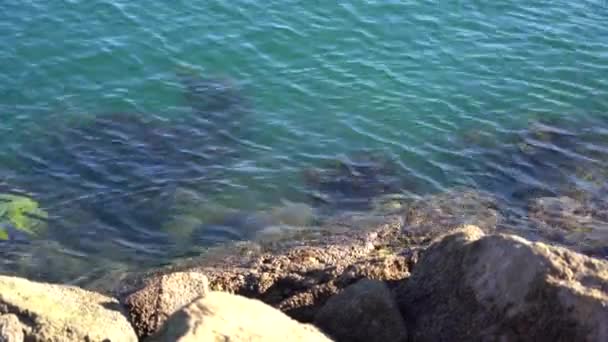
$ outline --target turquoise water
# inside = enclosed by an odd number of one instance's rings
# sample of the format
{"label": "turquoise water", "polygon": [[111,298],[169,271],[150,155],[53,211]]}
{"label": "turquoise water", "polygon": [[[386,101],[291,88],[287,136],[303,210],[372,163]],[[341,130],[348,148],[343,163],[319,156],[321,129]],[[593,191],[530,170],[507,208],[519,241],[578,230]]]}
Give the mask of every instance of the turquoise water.
{"label": "turquoise water", "polygon": [[[163,187],[177,178],[201,179],[207,176],[202,166],[183,160],[165,165],[174,155],[158,155],[132,167],[133,173],[114,183],[113,174],[99,158],[88,164],[84,154],[57,154],[58,145],[79,146],[78,139],[95,138],[95,128],[67,139],[60,127],[89,122],[110,113],[129,113],[184,130],[167,140],[176,144],[175,151],[193,150],[199,145],[219,144],[217,140],[205,140],[225,125],[225,118],[191,134],[185,133],[193,119],[193,107],[184,97],[188,92],[177,75],[185,70],[210,80],[229,79],[247,113],[239,124],[244,127],[236,159],[218,161],[213,182],[223,185],[216,191],[196,188],[207,201],[238,210],[262,210],[280,204],[282,200],[306,201],[306,190],[301,179],[301,171],[360,149],[378,149],[394,160],[411,185],[405,191],[417,194],[434,193],[460,184],[497,192],[513,184],[480,178],[495,168],[509,174],[509,149],[503,146],[540,118],[579,130],[608,128],[608,50],[608,5],[603,1],[514,1],[502,4],[483,4],[477,1],[357,1],[348,3],[279,1],[29,1],[5,1],[0,6],[0,134],[3,183],[34,196],[55,220],[49,241],[64,233],[59,249],[86,263],[105,257],[124,264],[137,265],[169,259],[164,237],[133,209],[111,196],[103,220],[89,212],[69,229],[59,228],[68,212],[103,187],[123,186],[121,195],[130,206],[128,180],[148,188],[159,177],[155,167],[162,169]],[[88,165],[91,176],[69,166],[75,158]],[[589,150],[603,155],[605,131]],[[10,261],[5,263],[6,272],[27,272],[15,266],[20,262]],[[20,258],[32,252],[25,247],[12,247]],[[193,172],[187,177],[178,172],[179,167]],[[544,184],[540,175],[528,183]],[[119,160],[119,152],[107,160]],[[557,149],[567,155],[568,147]]]}

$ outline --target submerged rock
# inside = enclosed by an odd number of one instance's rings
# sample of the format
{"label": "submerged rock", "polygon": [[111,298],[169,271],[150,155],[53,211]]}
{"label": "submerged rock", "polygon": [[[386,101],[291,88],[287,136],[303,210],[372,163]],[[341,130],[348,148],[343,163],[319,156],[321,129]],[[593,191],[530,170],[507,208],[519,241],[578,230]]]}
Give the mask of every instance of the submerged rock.
{"label": "submerged rock", "polygon": [[195,192],[183,189],[175,193],[180,195],[174,202],[174,206],[163,228],[175,241],[186,240],[193,241],[208,245],[219,242],[225,242],[231,240],[250,240],[284,238],[295,232],[304,230],[315,222],[315,212],[308,204],[284,201],[283,203],[268,210],[247,212],[228,208],[208,202]]}
{"label": "submerged rock", "polygon": [[310,190],[312,200],[314,205],[330,209],[361,210],[373,209],[373,199],[386,194],[399,194],[404,187],[403,179],[396,162],[383,155],[367,151],[361,151],[337,160],[321,167],[306,170],[304,175],[305,181]]}
{"label": "submerged rock", "polygon": [[256,341],[263,342],[306,341],[332,341],[311,325],[299,323],[281,312],[265,304],[260,301],[226,293],[212,291],[189,304],[171,316],[159,333],[145,341],[226,341],[237,342]]}
{"label": "submerged rock", "polygon": [[[77,206],[81,211],[89,213],[94,220],[87,222],[86,227],[90,234],[112,231],[129,241],[161,236],[158,232],[173,208],[173,191],[180,188],[194,190],[208,197],[222,190],[223,186],[219,181],[226,167],[239,160],[242,154],[240,121],[247,112],[239,88],[216,79],[199,77],[192,74],[181,78],[184,82],[183,88],[193,112],[169,120],[153,114],[116,112],[100,113],[90,117],[68,122],[62,118],[51,122],[44,132],[27,132],[19,159],[20,169],[11,180],[17,186],[37,195],[38,199],[51,213],[56,228],[62,226],[75,231],[82,226],[72,227],[73,220],[67,216],[73,213],[72,207]],[[30,216],[18,216],[13,224],[18,229],[33,231]],[[31,206],[32,202],[2,194],[0,199]],[[143,228],[151,234],[139,234]],[[7,238],[6,232],[0,232],[0,237]],[[134,230],[138,233],[124,236]],[[0,201],[0,214],[4,212]]]}
{"label": "submerged rock", "polygon": [[382,281],[363,279],[348,287],[340,293],[330,298],[324,306],[320,309],[315,318],[314,324],[338,342],[362,342],[407,341],[407,333],[405,324],[390,290]]}
{"label": "submerged rock", "polygon": [[[6,266],[2,267],[0,271],[3,274],[19,275],[34,280],[42,280],[52,282],[72,282],[90,272],[95,265],[81,255],[76,254],[66,250],[64,246],[53,240],[40,239],[31,241],[26,244],[13,244],[10,246],[3,246],[3,261]],[[103,259],[96,262],[102,263]],[[105,271],[110,271],[106,267]]]}
{"label": "submerged rock", "polygon": [[549,117],[531,120],[528,125],[518,130],[509,130],[493,137],[500,144],[489,147],[484,143],[472,141],[467,145],[475,154],[477,162],[466,166],[467,172],[473,175],[473,180],[479,189],[487,191],[504,200],[513,213],[513,218],[517,223],[518,228],[538,231],[544,237],[594,254],[599,250],[608,251],[608,244],[599,242],[606,233],[608,225],[608,215],[603,214],[608,207],[605,194],[608,187],[608,138],[607,122],[603,116],[590,114],[566,116],[558,119]]}
{"label": "submerged rock", "polygon": [[404,229],[406,234],[417,242],[428,241],[438,236],[465,225],[472,224],[482,228],[486,232],[493,232],[503,219],[502,215],[498,207],[498,201],[490,194],[463,188],[455,188],[448,191],[426,196],[412,202],[404,207],[405,224]]}
{"label": "submerged rock", "polygon": [[182,70],[176,74],[185,92],[185,97],[189,104],[196,112],[205,114],[210,113],[224,112],[237,109],[244,110],[243,106],[245,102],[245,100],[235,80],[224,77],[202,77],[198,72],[192,71]]}
{"label": "submerged rock", "polygon": [[[0,276],[0,316],[13,315],[17,317],[22,329],[26,341],[138,341],[130,324],[122,312],[121,306],[115,299],[74,287],[33,282],[20,278]],[[3,321],[12,322],[10,326],[15,327],[14,318],[9,317]],[[14,335],[17,330],[11,330]]]}
{"label": "submerged rock", "polygon": [[575,341],[604,341],[608,339],[608,262],[588,257],[560,247],[554,247],[539,243],[533,243],[519,237],[510,235],[485,235],[480,228],[469,226],[437,241],[425,251],[410,278],[403,282],[396,291],[399,305],[413,339],[418,341],[459,340],[552,340]]}
{"label": "submerged rock", "polygon": [[545,197],[534,199],[529,205],[529,218],[542,235],[551,240],[560,242],[584,252],[601,255],[608,253],[603,249],[608,248],[608,223],[605,208],[597,206],[598,201],[588,201],[582,202],[566,196],[559,197]]}
{"label": "submerged rock", "polygon": [[[172,241],[179,243],[191,243],[193,238],[193,234],[199,234],[205,225],[221,225],[226,218],[234,216],[236,211],[211,202],[202,194],[194,189],[183,188],[179,187],[174,190],[167,201],[171,208],[165,210],[166,216],[161,226],[161,230],[167,233]],[[236,239],[243,238],[237,234]]]}

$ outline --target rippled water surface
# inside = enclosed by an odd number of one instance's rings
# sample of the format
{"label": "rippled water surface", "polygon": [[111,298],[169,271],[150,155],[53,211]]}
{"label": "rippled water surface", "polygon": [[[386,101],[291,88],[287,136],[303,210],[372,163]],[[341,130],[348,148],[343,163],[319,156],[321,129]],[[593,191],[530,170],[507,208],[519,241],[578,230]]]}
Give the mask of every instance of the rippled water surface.
{"label": "rippled water surface", "polygon": [[[0,271],[63,281],[75,281],[77,270],[162,263],[191,248],[226,240],[251,238],[254,228],[270,224],[280,207],[290,206],[298,218],[311,207],[319,211],[318,196],[345,204],[329,206],[333,210],[362,208],[341,200],[397,192],[412,196],[437,193],[459,185],[490,192],[521,213],[537,197],[579,196],[593,203],[593,225],[605,241],[607,225],[603,219],[608,145],[608,5],[603,1],[517,1],[484,4],[477,1],[369,1],[341,2],[251,1],[22,1],[4,0],[0,8],[0,191],[34,199],[46,215],[43,233],[24,236],[11,220],[0,223],[12,232],[0,245],[3,251]],[[368,187],[356,188],[330,171],[317,176],[335,178],[310,181],[310,170],[336,164],[335,159],[391,166],[358,176]],[[371,158],[360,150],[373,150],[379,159]],[[265,216],[246,213],[271,212]]]}

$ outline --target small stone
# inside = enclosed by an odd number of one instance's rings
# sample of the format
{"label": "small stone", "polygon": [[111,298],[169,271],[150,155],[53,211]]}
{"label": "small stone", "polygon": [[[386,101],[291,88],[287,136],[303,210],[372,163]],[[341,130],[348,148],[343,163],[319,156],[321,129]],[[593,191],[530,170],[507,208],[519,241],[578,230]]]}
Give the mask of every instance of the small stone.
{"label": "small stone", "polygon": [[169,316],[198,297],[204,296],[207,291],[209,286],[207,277],[201,273],[193,272],[178,272],[169,274],[162,275],[149,281],[147,286],[129,296],[126,300],[126,304],[133,324],[139,337],[144,337],[152,334],[159,329]]}
{"label": "small stone", "polygon": [[407,335],[406,326],[390,291],[384,282],[367,279],[363,279],[348,287],[342,292],[330,298],[317,314],[315,320],[315,325],[339,342],[343,341],[362,342],[407,341]]}

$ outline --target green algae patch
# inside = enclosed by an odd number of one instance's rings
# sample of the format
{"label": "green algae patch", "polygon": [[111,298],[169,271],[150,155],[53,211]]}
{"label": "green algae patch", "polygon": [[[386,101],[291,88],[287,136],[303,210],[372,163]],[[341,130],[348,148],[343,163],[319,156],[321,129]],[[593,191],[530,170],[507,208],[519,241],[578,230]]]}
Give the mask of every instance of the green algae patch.
{"label": "green algae patch", "polygon": [[[11,225],[18,230],[31,235],[36,236],[42,234],[46,229],[46,221],[48,214],[40,208],[38,203],[29,197],[10,194],[0,194],[0,223],[6,223]],[[0,227],[0,240],[5,240],[9,237],[8,231]]]}

